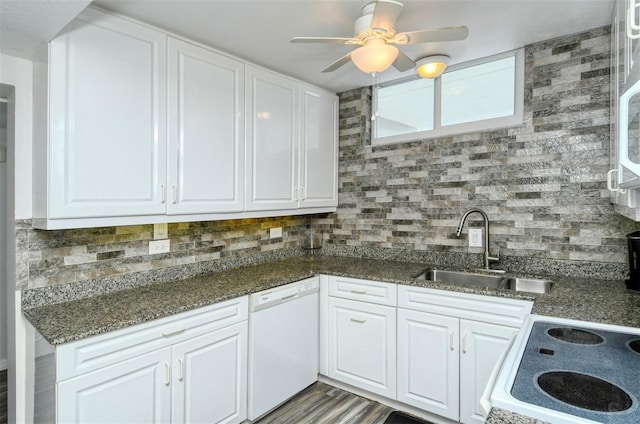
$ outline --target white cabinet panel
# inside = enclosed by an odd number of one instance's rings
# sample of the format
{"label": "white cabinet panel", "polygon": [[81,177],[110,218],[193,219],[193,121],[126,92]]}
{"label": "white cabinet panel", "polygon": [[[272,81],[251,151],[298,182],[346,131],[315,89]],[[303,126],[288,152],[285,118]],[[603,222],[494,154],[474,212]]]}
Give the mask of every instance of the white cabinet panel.
{"label": "white cabinet panel", "polygon": [[[247,389],[248,321],[248,296],[203,308],[139,326],[135,330],[125,329],[56,347],[57,369],[53,379],[57,379],[57,392],[55,396],[57,423],[201,423],[234,424],[243,422],[246,418]],[[40,403],[35,408],[43,411],[43,416],[54,416],[50,406]],[[86,367],[71,367],[75,364],[89,365],[90,372]],[[49,397],[39,396],[43,401]]]}
{"label": "white cabinet panel", "polygon": [[396,392],[396,351],[395,347],[396,333],[396,308],[335,298],[329,298],[329,323],[328,330],[329,338],[328,342],[329,358],[329,377],[351,384],[374,393],[394,399]]}
{"label": "white cabinet panel", "polygon": [[133,424],[150,423],[166,423],[170,421],[171,404],[170,369],[171,352],[168,347],[89,373],[58,383],[58,423],[129,423]]}
{"label": "white cabinet panel", "polygon": [[468,320],[460,320],[461,347],[460,366],[460,422],[466,424],[481,424],[486,421],[480,409],[480,399],[487,384],[491,373],[503,351],[507,346],[512,335],[517,333],[518,329]]}
{"label": "white cabinet panel", "polygon": [[241,423],[246,419],[247,373],[247,323],[245,322],[181,343],[173,347],[174,375],[172,423]]}
{"label": "white cabinet panel", "polygon": [[49,120],[49,163],[36,165],[49,167],[48,218],[60,218],[138,215],[164,213],[159,183],[165,180],[166,128],[166,35],[148,28],[92,10],[88,10],[61,35],[50,43]]}
{"label": "white cabinet panel", "polygon": [[298,85],[295,81],[267,71],[246,66],[246,108],[247,134],[246,155],[247,159],[246,210],[292,209],[297,207],[296,189],[298,124]]}
{"label": "white cabinet panel", "polygon": [[458,332],[459,322],[457,318],[399,309],[398,314],[398,391],[397,400],[416,407],[457,421],[459,413],[459,353]]}
{"label": "white cabinet panel", "polygon": [[168,197],[167,212],[171,214],[243,211],[244,146],[244,64],[200,47],[178,40],[169,38],[169,106]]}
{"label": "white cabinet panel", "polygon": [[338,136],[337,132],[338,124],[338,101],[337,96],[323,92],[313,87],[302,85],[301,90],[301,115],[300,166],[300,184],[301,190],[300,207],[337,206],[338,150]]}

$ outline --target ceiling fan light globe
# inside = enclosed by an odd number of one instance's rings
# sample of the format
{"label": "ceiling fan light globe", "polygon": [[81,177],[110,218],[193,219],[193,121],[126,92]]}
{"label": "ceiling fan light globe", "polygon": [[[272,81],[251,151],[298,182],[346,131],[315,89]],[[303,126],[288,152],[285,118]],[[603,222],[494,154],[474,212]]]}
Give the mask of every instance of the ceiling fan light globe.
{"label": "ceiling fan light globe", "polygon": [[365,45],[351,52],[351,58],[354,63],[361,71],[369,74],[374,72],[379,73],[384,71],[394,62],[398,55],[399,51],[395,46],[389,45],[382,39],[374,39],[368,41]]}
{"label": "ceiling fan light globe", "polygon": [[449,61],[449,57],[445,55],[436,55],[434,56],[429,56],[421,59],[416,62],[416,71],[421,78],[435,78],[441,75],[446,69],[448,65]]}

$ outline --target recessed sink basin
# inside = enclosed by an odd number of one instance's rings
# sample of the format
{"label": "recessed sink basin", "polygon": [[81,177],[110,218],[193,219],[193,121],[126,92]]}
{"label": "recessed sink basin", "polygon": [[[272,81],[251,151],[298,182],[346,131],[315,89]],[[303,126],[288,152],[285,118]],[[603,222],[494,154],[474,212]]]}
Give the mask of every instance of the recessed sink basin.
{"label": "recessed sink basin", "polygon": [[503,281],[506,277],[503,275],[489,275],[467,272],[442,270],[436,269],[427,269],[427,270],[415,278],[420,279],[434,281],[438,281],[456,284],[468,285],[480,287],[485,287],[498,289],[502,287]]}
{"label": "recessed sink basin", "polygon": [[415,278],[419,279],[433,281],[439,281],[454,284],[497,289],[504,289],[544,294],[550,292],[552,287],[552,282],[548,280],[514,277],[510,277],[503,275],[490,275],[470,272],[433,269],[427,269]]}
{"label": "recessed sink basin", "polygon": [[553,285],[551,281],[547,280],[512,277],[506,280],[503,288],[518,291],[522,291],[543,294],[549,293]]}

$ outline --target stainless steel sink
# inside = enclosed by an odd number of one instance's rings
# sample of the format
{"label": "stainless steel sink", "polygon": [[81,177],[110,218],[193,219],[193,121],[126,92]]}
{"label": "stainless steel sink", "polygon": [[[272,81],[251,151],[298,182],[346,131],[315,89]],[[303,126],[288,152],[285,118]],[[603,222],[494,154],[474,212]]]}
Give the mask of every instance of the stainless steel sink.
{"label": "stainless steel sink", "polygon": [[504,288],[517,291],[521,291],[544,294],[548,293],[551,291],[553,284],[551,281],[547,280],[513,277],[506,279]]}
{"label": "stainless steel sink", "polygon": [[504,289],[537,293],[549,293],[552,287],[552,282],[547,280],[513,277],[502,275],[494,275],[460,271],[452,271],[436,269],[427,269],[415,278],[418,279],[443,282],[470,286],[491,288],[496,289]]}
{"label": "stainless steel sink", "polygon": [[505,278],[505,275],[490,275],[467,272],[441,270],[437,269],[427,269],[427,270],[415,278],[433,281],[438,281],[456,284],[468,285],[480,287],[485,287],[498,289],[502,287],[502,283]]}

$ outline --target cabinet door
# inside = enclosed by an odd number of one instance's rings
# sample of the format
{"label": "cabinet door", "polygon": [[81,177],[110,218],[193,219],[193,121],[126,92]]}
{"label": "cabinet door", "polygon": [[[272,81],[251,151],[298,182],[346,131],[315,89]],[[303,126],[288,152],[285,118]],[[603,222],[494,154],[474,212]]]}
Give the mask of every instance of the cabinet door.
{"label": "cabinet door", "polygon": [[169,80],[169,100],[168,201],[167,210],[169,214],[232,212],[243,210],[244,150],[244,65],[240,62],[188,43],[170,38],[168,42]]}
{"label": "cabinet door", "polygon": [[392,307],[371,304],[335,298],[329,298],[329,323],[328,330],[329,370],[329,377],[389,398],[394,399],[396,392],[396,373],[395,369],[396,357],[396,310]]}
{"label": "cabinet door", "polygon": [[479,402],[492,371],[501,354],[506,347],[512,335],[519,330],[514,328],[466,320],[460,320],[461,345],[460,364],[460,422],[466,424],[484,423],[485,419],[481,412]]}
{"label": "cabinet door", "polygon": [[173,357],[175,370],[173,374],[172,423],[241,423],[246,419],[247,379],[247,321],[193,339],[173,346]]}
{"label": "cabinet door", "polygon": [[450,317],[402,309],[398,309],[398,393],[397,400],[416,407],[456,421],[459,415],[459,336],[458,331],[459,319]]}
{"label": "cabinet door", "polygon": [[165,214],[165,206],[162,202],[162,189],[166,176],[166,36],[148,28],[89,9],[50,44],[49,105],[49,171],[48,173],[49,218],[100,217]]}
{"label": "cabinet door", "polygon": [[298,86],[296,82],[270,72],[248,66],[246,66],[246,109],[247,157],[246,210],[272,210],[297,208],[296,183],[297,167],[298,119]]}
{"label": "cabinet door", "polygon": [[326,207],[337,206],[338,150],[338,132],[337,128],[338,112],[338,101],[337,96],[329,94],[308,86],[302,86],[301,93],[301,116],[300,163],[300,207]]}
{"label": "cabinet door", "polygon": [[170,348],[165,348],[135,358],[60,382],[57,389],[58,423],[129,423],[133,424],[152,423],[169,423],[171,413],[170,358],[171,353]]}

